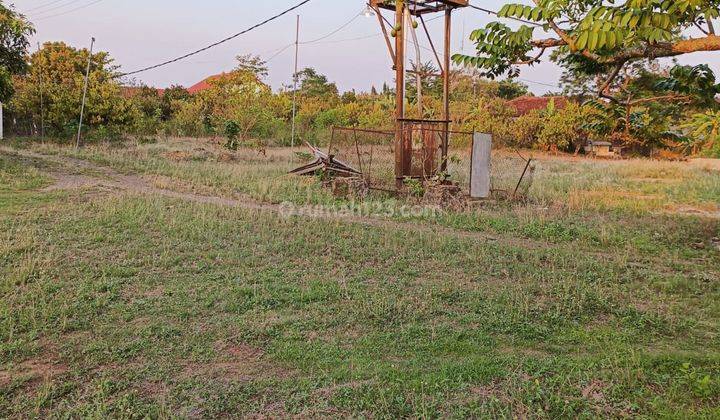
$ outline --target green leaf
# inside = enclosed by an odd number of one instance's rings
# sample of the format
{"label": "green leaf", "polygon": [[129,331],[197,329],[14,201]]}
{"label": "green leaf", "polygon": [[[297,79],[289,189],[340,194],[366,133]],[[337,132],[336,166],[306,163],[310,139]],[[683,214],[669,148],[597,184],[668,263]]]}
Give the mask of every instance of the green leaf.
{"label": "green leaf", "polygon": [[588,50],[593,51],[596,49],[598,42],[599,38],[597,32],[590,32],[589,35],[587,45]]}
{"label": "green leaf", "polygon": [[576,47],[581,50],[585,49],[587,45],[589,33],[586,31],[581,33],[576,43]]}

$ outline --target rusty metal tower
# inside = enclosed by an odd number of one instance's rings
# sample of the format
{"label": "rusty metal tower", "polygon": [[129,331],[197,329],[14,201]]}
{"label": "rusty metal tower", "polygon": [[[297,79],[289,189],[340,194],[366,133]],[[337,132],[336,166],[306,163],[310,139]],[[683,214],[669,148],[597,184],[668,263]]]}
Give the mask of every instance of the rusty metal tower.
{"label": "rusty metal tower", "polygon": [[[450,129],[450,52],[452,13],[454,9],[469,6],[469,0],[369,0],[369,5],[377,15],[396,73],[395,175],[397,189],[402,188],[405,179],[409,177],[417,178],[437,172],[437,160],[435,156],[435,149],[440,150],[440,172],[446,172]],[[443,81],[443,120],[408,119],[405,112],[405,51],[406,29],[411,24],[409,20],[410,16],[418,18],[421,23],[440,68]],[[423,17],[434,13],[445,13],[445,22],[442,61],[437,52]],[[388,34],[389,20],[382,15],[382,10],[395,11],[394,23],[390,32],[395,37],[394,46]],[[413,153],[413,138],[419,131],[424,150],[420,156]],[[439,131],[442,144],[437,148],[433,140]]]}

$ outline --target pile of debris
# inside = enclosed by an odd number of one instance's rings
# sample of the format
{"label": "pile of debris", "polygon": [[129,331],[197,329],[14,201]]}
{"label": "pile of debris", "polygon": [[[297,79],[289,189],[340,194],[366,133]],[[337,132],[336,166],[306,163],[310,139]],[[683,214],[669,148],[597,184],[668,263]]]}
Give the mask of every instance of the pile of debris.
{"label": "pile of debris", "polygon": [[291,174],[302,175],[315,175],[319,173],[340,177],[361,177],[362,173],[349,165],[324,152],[308,143],[305,144],[310,148],[315,159],[313,162],[290,171]]}

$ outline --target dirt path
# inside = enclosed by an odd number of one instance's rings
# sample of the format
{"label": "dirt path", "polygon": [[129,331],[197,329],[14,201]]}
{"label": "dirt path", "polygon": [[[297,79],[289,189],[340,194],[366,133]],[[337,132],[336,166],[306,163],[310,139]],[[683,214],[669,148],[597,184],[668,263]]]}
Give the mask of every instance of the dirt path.
{"label": "dirt path", "polygon": [[[361,216],[329,211],[319,211],[311,206],[301,206],[282,204],[261,203],[249,197],[231,198],[184,192],[155,187],[146,179],[140,176],[122,174],[108,167],[97,165],[91,162],[70,157],[41,154],[37,152],[0,147],[0,152],[48,162],[55,164],[59,167],[45,172],[56,181],[42,191],[46,192],[87,188],[102,188],[117,191],[123,191],[143,195],[166,197],[190,202],[240,208],[253,211],[270,212],[286,216],[309,218],[358,224],[374,227],[428,233],[441,234],[490,242],[500,241],[499,238],[485,233],[465,231],[432,224],[421,224],[388,220],[373,216]],[[526,248],[547,247],[546,243],[523,239],[502,238],[502,242]],[[66,168],[79,168],[99,175],[73,174]]]}

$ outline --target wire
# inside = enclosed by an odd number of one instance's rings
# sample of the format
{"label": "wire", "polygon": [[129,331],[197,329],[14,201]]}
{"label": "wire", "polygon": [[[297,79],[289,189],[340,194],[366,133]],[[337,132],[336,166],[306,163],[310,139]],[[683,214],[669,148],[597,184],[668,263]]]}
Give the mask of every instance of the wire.
{"label": "wire", "polygon": [[203,52],[222,44],[234,39],[251,31],[267,24],[303,6],[313,0],[304,0],[296,5],[259,23],[247,29],[223,39],[200,49],[170,60],[134,71],[120,74],[118,77],[120,77],[137,74],[162,67],[174,63]]}
{"label": "wire", "polygon": [[42,14],[66,7],[78,2],[82,0],[64,0],[64,3],[62,3],[46,9],[37,11],[36,13],[41,14]]}
{"label": "wire", "polygon": [[38,21],[61,16],[66,15],[71,13],[91,6],[101,2],[105,0],[96,0],[82,6],[76,7],[78,8],[71,9],[64,12],[53,15],[48,16],[44,16],[33,20]]}
{"label": "wire", "polygon": [[287,45],[279,50],[269,58],[264,61],[267,63],[268,63],[281,54],[289,49],[289,48],[294,46],[295,44],[293,43],[288,45]]}
{"label": "wire", "polygon": [[300,42],[299,44],[304,45],[315,43],[323,40],[341,31],[347,27],[354,22],[357,18],[361,16],[363,12],[361,11],[350,19],[350,20],[331,32],[323,36],[313,40]]}
{"label": "wire", "polygon": [[545,86],[547,87],[560,88],[560,86],[556,84],[552,84],[541,82],[530,80],[529,79],[517,78],[517,80],[518,80],[529,83]]}
{"label": "wire", "polygon": [[353,38],[349,38],[337,40],[333,40],[320,42],[316,42],[315,44],[332,44],[357,41],[367,39],[376,38],[381,36],[383,35],[378,33],[376,34],[371,34],[363,36]]}
{"label": "wire", "polygon": [[30,12],[47,7],[61,2],[66,1],[67,0],[54,0],[38,6],[25,10],[26,14],[28,12]]}

